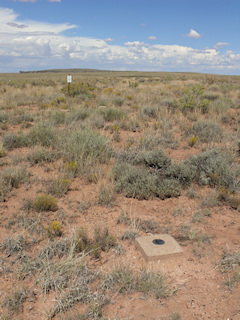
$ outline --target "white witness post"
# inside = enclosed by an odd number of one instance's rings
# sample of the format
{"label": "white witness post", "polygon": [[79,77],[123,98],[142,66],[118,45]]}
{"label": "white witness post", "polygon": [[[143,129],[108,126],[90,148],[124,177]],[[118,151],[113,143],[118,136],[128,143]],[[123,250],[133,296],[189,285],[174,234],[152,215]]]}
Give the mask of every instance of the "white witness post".
{"label": "white witness post", "polygon": [[72,75],[68,74],[67,76],[68,90],[68,96],[70,96],[70,85],[72,81]]}

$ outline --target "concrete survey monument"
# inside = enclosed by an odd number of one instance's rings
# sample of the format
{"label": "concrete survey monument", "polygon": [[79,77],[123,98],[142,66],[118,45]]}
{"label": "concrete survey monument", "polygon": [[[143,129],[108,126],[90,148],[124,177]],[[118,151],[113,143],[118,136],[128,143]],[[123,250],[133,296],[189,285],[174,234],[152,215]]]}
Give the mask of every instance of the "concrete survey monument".
{"label": "concrete survey monument", "polygon": [[183,254],[183,249],[181,247],[173,237],[167,234],[156,234],[158,235],[153,235],[141,237],[137,238],[136,241],[137,246],[141,252],[144,258],[148,261],[153,261],[161,260],[169,258],[174,258],[182,254]]}

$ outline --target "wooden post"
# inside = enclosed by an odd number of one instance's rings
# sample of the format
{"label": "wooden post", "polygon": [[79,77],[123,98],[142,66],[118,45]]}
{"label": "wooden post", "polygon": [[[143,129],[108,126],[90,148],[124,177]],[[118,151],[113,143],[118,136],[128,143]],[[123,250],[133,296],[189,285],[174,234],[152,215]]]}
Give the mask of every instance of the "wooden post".
{"label": "wooden post", "polygon": [[68,82],[68,96],[70,96],[70,82]]}

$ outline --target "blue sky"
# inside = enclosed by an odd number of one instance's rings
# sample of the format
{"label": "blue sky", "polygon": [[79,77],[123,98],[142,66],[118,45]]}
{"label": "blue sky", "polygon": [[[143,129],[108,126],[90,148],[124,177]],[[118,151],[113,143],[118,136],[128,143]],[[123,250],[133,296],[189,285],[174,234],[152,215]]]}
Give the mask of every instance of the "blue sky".
{"label": "blue sky", "polygon": [[168,71],[197,72],[240,75],[240,0],[0,0],[0,72],[13,72],[59,68],[91,68],[111,70]]}

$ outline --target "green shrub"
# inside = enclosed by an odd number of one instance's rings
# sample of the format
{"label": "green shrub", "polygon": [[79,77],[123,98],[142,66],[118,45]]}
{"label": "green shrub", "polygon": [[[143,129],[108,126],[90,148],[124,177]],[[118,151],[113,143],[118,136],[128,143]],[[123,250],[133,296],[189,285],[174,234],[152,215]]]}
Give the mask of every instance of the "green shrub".
{"label": "green shrub", "polygon": [[[74,97],[75,96],[80,96],[78,95],[89,97],[87,98],[92,98],[94,97],[94,93],[95,87],[93,87],[90,83],[84,82],[72,82],[70,88],[70,95]],[[68,93],[68,85],[66,85],[62,88],[62,92],[67,95]]]}
{"label": "green shrub", "polygon": [[181,98],[179,99],[178,104],[181,109],[184,113],[190,112],[196,108],[201,107],[201,102],[202,102],[204,98],[203,97],[204,88],[203,85],[202,85],[196,84],[198,85],[190,85],[185,88],[184,89],[181,94]]}
{"label": "green shrub", "polygon": [[223,135],[223,131],[220,125],[214,121],[210,120],[206,120],[202,121],[199,121],[193,124],[191,131],[190,129],[190,134],[196,136],[194,137],[198,137],[201,142],[207,142],[205,143],[214,142],[220,142],[222,139]]}
{"label": "green shrub", "polygon": [[55,211],[58,209],[57,202],[56,198],[51,195],[47,194],[43,194],[36,197],[36,198],[31,201],[32,208],[36,211],[38,212],[49,211]]}

